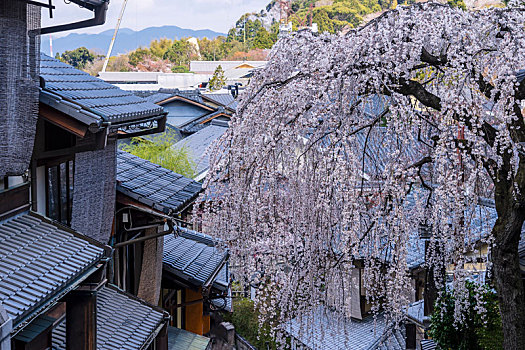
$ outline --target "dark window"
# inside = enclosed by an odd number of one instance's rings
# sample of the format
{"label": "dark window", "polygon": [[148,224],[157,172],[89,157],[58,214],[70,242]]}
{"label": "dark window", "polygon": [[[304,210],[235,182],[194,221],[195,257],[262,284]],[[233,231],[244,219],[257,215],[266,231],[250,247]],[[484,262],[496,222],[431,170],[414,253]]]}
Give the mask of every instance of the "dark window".
{"label": "dark window", "polygon": [[47,216],[50,218],[69,226],[71,223],[73,186],[74,162],[73,160],[69,160],[52,166],[46,166],[46,185],[47,207]]}
{"label": "dark window", "polygon": [[75,146],[76,142],[76,136],[56,125],[46,122],[45,123],[45,151],[50,151],[70,148]]}

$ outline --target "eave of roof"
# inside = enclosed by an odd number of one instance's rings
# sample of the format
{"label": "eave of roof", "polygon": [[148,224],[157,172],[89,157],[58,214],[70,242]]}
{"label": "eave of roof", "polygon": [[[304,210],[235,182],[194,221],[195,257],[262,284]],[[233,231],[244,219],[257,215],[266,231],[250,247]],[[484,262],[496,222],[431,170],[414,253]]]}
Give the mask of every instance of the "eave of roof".
{"label": "eave of roof", "polygon": [[184,124],[179,126],[180,131],[184,133],[193,133],[199,131],[199,126],[204,124],[210,122],[216,118],[223,116],[229,118],[232,116],[226,113],[223,107],[219,107],[218,110],[212,113],[197,117],[191,120]]}
{"label": "eave of roof", "polygon": [[108,0],[70,0],[73,2],[81,6],[83,6],[89,8],[100,6],[102,4],[106,2],[108,2]]}
{"label": "eave of roof", "polygon": [[173,327],[168,326],[168,350],[204,350],[208,349],[211,339],[179,328]]}
{"label": "eave of roof", "polygon": [[[201,94],[203,100],[207,101],[211,103],[219,105],[223,107],[227,110],[232,113],[235,113],[237,102],[234,98],[229,104],[226,104],[222,103],[219,99],[214,98],[214,94]],[[232,106],[234,103],[235,107]]]}
{"label": "eave of roof", "polygon": [[227,291],[229,286],[222,283],[213,283],[220,278],[220,273],[226,264],[229,257],[229,250],[221,250],[216,247],[216,241],[211,237],[198,232],[182,228],[178,228],[178,236],[164,236],[164,242],[163,265],[166,271],[197,288],[205,286],[206,287],[212,286],[221,291]]}
{"label": "eave of roof", "polygon": [[182,210],[198,196],[202,189],[201,184],[165,168],[121,150],[117,152],[117,191],[152,209],[168,215],[176,214]]}
{"label": "eave of roof", "polygon": [[[149,346],[165,324],[169,319],[169,314],[164,310],[156,306],[149,304],[142,300],[111,285],[107,285],[100,290],[97,294],[97,349],[145,349]],[[53,350],[66,350],[66,324],[64,319],[53,331]]]}
{"label": "eave of roof", "polygon": [[165,120],[166,116],[162,107],[147,101],[128,92],[120,89],[98,78],[92,76],[44,54],[41,54],[40,66],[41,86],[41,102],[69,115],[87,125],[95,127],[111,126],[133,123],[139,124],[156,117]]}
{"label": "eave of roof", "polygon": [[184,96],[178,95],[174,95],[172,96],[167,98],[156,103],[156,104],[161,106],[168,103],[175,101],[183,101],[188,103],[202,108],[209,111],[214,111],[215,109],[205,104],[186,97]]}
{"label": "eave of roof", "polygon": [[0,222],[0,243],[3,249],[0,255],[1,276],[0,281],[0,301],[12,319],[14,327],[19,329],[29,322],[40,313],[48,309],[67,293],[74,288],[98,268],[97,264],[101,259],[109,257],[112,248],[97,242],[51,220],[33,212],[26,212]]}

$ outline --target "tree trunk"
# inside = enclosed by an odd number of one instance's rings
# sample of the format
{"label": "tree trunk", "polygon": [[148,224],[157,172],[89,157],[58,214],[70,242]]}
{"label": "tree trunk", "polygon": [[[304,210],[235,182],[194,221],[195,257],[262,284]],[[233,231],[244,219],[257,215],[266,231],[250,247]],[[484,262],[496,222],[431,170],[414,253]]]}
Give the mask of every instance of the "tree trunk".
{"label": "tree trunk", "polygon": [[512,196],[498,196],[498,191],[496,191],[496,206],[498,210],[498,218],[494,227],[493,232],[495,240],[492,250],[492,259],[495,285],[499,300],[504,339],[503,349],[521,349],[525,350],[525,296],[523,283],[519,266],[518,245],[525,216],[525,209],[512,200]]}

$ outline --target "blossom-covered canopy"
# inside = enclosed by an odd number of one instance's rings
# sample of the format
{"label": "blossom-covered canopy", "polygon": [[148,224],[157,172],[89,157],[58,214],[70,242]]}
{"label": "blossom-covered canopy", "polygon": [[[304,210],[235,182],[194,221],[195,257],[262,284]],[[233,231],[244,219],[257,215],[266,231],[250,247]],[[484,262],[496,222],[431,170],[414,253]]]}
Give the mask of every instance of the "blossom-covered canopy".
{"label": "blossom-covered canopy", "polygon": [[[256,72],[242,99],[228,131],[222,139],[208,179],[203,224],[207,233],[221,237],[227,243],[248,281],[253,275],[262,276],[259,303],[270,317],[278,315],[282,322],[320,304],[328,305],[345,314],[350,314],[356,281],[349,272],[359,261],[363,261],[362,283],[371,302],[384,297],[382,307],[394,317],[408,302],[407,256],[418,240],[418,227],[425,227],[432,232],[426,259],[427,266],[437,272],[454,265],[457,290],[468,273],[464,267],[480,239],[493,246],[496,284],[500,292],[507,275],[497,269],[498,257],[515,251],[524,217],[518,212],[525,208],[525,157],[523,151],[525,128],[521,107],[525,92],[520,70],[525,67],[525,38],[523,9],[509,8],[469,12],[436,3],[424,3],[389,11],[363,27],[340,36],[302,31],[277,43],[265,68]],[[496,221],[493,209],[479,204],[484,197],[495,199]],[[444,282],[440,273],[435,273],[438,285]],[[502,315],[511,306],[502,302]]]}

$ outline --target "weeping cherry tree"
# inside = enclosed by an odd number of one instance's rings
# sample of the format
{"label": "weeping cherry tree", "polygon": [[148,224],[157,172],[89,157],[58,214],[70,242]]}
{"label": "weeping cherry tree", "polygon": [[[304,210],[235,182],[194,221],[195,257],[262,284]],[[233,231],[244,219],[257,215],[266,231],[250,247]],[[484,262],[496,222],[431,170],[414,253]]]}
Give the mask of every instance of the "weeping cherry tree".
{"label": "weeping cherry tree", "polygon": [[[352,302],[350,270],[358,257],[364,260],[363,282],[368,298],[393,321],[401,319],[403,307],[408,304],[407,292],[410,282],[406,263],[414,236],[422,225],[431,231],[425,266],[434,276],[438,291],[445,285],[443,270],[454,269],[453,289],[460,293],[469,274],[465,267],[480,240],[489,245],[491,280],[497,291],[504,330],[504,349],[525,349],[525,296],[519,268],[518,245],[525,215],[525,123],[522,109],[525,98],[525,81],[519,69],[525,68],[525,8],[494,8],[471,12],[435,3],[424,3],[389,11],[362,27],[341,36],[302,31],[277,42],[266,67],[256,73],[244,94],[229,129],[219,143],[208,178],[202,222],[205,232],[222,238],[247,279],[256,274],[262,276],[259,304],[269,318],[285,321],[321,304],[348,315]],[[498,217],[492,221],[477,209],[482,198],[492,199]],[[474,220],[492,223],[473,230]]]}

